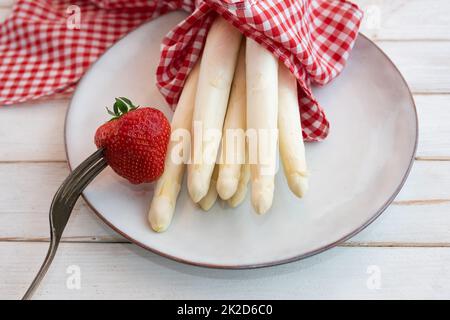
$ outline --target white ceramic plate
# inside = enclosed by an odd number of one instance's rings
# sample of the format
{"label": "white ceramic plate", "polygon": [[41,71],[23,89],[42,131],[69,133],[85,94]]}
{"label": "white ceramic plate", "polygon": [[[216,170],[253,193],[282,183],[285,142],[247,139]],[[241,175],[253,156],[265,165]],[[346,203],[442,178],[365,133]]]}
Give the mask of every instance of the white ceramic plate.
{"label": "white ceramic plate", "polygon": [[[291,195],[281,169],[277,174],[273,207],[265,216],[255,215],[248,198],[237,209],[230,209],[219,202],[206,214],[191,203],[184,184],[178,200],[174,219],[167,232],[160,234],[153,232],[147,223],[147,212],[152,196],[153,184],[133,186],[115,174],[108,168],[90,184],[84,193],[84,198],[99,216],[115,230],[138,245],[175,260],[197,265],[222,268],[244,268],[268,266],[296,260],[323,251],[356,234],[376,218],[392,201],[404,183],[414,158],[417,140],[417,117],[411,93],[399,72],[387,57],[369,40],[360,35],[344,73],[324,88],[313,88],[317,98],[325,108],[331,124],[330,136],[324,142],[307,144],[306,151],[310,174],[310,191],[303,200]],[[67,115],[65,135],[68,161],[73,169],[95,150],[93,139],[96,128],[108,119],[105,108],[111,104],[116,96],[127,96],[140,105],[159,106],[170,119],[171,113],[155,86],[155,69],[159,60],[159,51],[161,38],[178,22],[185,17],[184,13],[176,12],[164,16],[142,26],[118,42],[99,59],[81,80],[74,95]]]}

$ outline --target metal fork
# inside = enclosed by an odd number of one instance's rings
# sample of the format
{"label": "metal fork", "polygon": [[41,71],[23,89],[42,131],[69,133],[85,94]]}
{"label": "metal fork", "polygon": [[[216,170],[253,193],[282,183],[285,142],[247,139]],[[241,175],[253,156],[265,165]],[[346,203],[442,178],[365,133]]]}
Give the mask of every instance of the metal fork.
{"label": "metal fork", "polygon": [[44,261],[39,271],[22,299],[26,300],[30,299],[39,284],[45,275],[55,255],[62,236],[63,232],[72,212],[74,205],[84,189],[101,171],[107,167],[107,163],[103,156],[103,149],[99,149],[78,166],[72,172],[64,181],[54,196],[50,209],[49,215],[50,229],[50,243],[48,251]]}

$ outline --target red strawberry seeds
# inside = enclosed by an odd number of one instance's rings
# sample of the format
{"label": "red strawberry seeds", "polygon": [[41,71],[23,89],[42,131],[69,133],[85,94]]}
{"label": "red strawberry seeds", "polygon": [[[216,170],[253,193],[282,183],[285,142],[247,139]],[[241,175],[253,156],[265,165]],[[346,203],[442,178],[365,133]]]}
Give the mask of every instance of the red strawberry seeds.
{"label": "red strawberry seeds", "polygon": [[154,108],[148,107],[135,107],[130,100],[121,97],[116,99],[114,106],[114,112],[107,110],[114,117],[98,128],[95,135],[95,143],[98,148],[104,148],[105,157],[108,163],[116,173],[125,178],[134,184],[151,182],[157,180],[163,172],[165,158],[170,137],[170,124],[162,112]]}

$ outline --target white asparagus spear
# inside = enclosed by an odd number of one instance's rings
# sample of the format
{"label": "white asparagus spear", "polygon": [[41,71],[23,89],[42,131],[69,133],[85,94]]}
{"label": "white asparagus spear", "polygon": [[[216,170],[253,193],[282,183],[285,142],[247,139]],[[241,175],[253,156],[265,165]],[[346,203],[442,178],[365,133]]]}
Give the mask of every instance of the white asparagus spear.
{"label": "white asparagus spear", "polygon": [[279,149],[284,171],[289,187],[294,194],[299,197],[303,197],[308,188],[308,174],[305,156],[305,148],[302,136],[302,132],[298,102],[297,91],[297,82],[295,78],[284,64],[279,65],[278,79],[279,83],[278,91],[279,105],[278,125],[279,131]]}
{"label": "white asparagus spear", "polygon": [[[274,178],[276,163],[276,154],[277,150],[270,145],[273,139],[267,138],[276,135],[278,111],[278,61],[270,52],[251,39],[247,39],[246,54],[246,73],[247,95],[247,130],[257,130],[258,142],[258,158],[256,163],[251,163],[252,199],[253,206],[257,213],[261,214],[267,212],[272,205],[274,188]],[[261,157],[262,144],[267,151],[263,160]],[[266,133],[265,138],[262,137],[262,133]],[[253,158],[250,153],[250,160]]]}
{"label": "white asparagus spear", "polygon": [[245,198],[247,191],[248,181],[249,183],[250,177],[250,166],[247,162],[241,166],[241,170],[239,182],[237,189],[235,193],[231,198],[227,200],[228,205],[233,208],[238,206]]}
{"label": "white asparagus spear", "polygon": [[[174,211],[177,198],[180,190],[183,177],[185,164],[183,163],[175,163],[172,158],[172,153],[176,147],[180,142],[170,140],[166,156],[164,172],[157,182],[148,217],[150,223],[153,230],[160,232],[165,231],[171,222]],[[198,61],[191,71],[186,81],[177,106],[172,119],[171,126],[172,135],[179,129],[184,129],[190,131],[192,122],[192,116],[194,107],[195,97],[200,66]]]}
{"label": "white asparagus spear", "polygon": [[241,170],[239,178],[239,182],[236,191],[232,197],[227,200],[228,205],[233,208],[239,206],[245,198],[247,193],[248,185],[251,176],[249,160],[249,151],[247,142],[246,141],[244,150],[245,154],[245,163],[241,165]]}
{"label": "white asparagus spear", "polygon": [[221,146],[222,160],[219,166],[219,171],[217,183],[217,192],[222,199],[226,200],[234,195],[238,187],[241,170],[241,166],[245,161],[245,140],[246,114],[246,96],[245,73],[245,41],[242,41],[237,64],[232,85],[226,116],[223,128],[223,134]]}
{"label": "white asparagus spear", "polygon": [[[210,181],[221,140],[222,130],[231,86],[242,36],[238,30],[222,18],[218,16],[212,25],[208,33],[201,63],[193,118],[193,163],[188,164],[188,191],[193,201],[197,202],[207,194],[210,185]],[[200,138],[194,129],[196,124],[200,126],[202,132]]]}
{"label": "white asparagus spear", "polygon": [[215,203],[217,199],[218,195],[216,187],[218,174],[218,165],[215,166],[215,167],[212,175],[209,189],[207,193],[198,203],[200,206],[204,211],[208,211]]}

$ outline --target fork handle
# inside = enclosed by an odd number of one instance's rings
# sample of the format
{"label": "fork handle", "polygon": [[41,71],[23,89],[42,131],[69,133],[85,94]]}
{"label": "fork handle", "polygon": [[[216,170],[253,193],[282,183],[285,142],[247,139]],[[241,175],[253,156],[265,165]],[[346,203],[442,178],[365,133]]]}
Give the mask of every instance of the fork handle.
{"label": "fork handle", "polygon": [[22,298],[22,300],[30,300],[35,290],[38,286],[42,280],[50,266],[56,253],[57,248],[59,244],[59,241],[57,241],[51,240],[50,243],[48,251],[44,261],[39,270],[38,273]]}
{"label": "fork handle", "polygon": [[74,205],[84,189],[101,171],[107,167],[107,163],[103,156],[103,149],[99,149],[90,156],[71,172],[71,174],[67,177],[59,188],[54,197],[51,205],[49,214],[50,230],[50,242],[48,251],[44,261],[32,283],[21,300],[29,300],[45,275],[51,264],[58,248],[63,232],[72,212]]}

